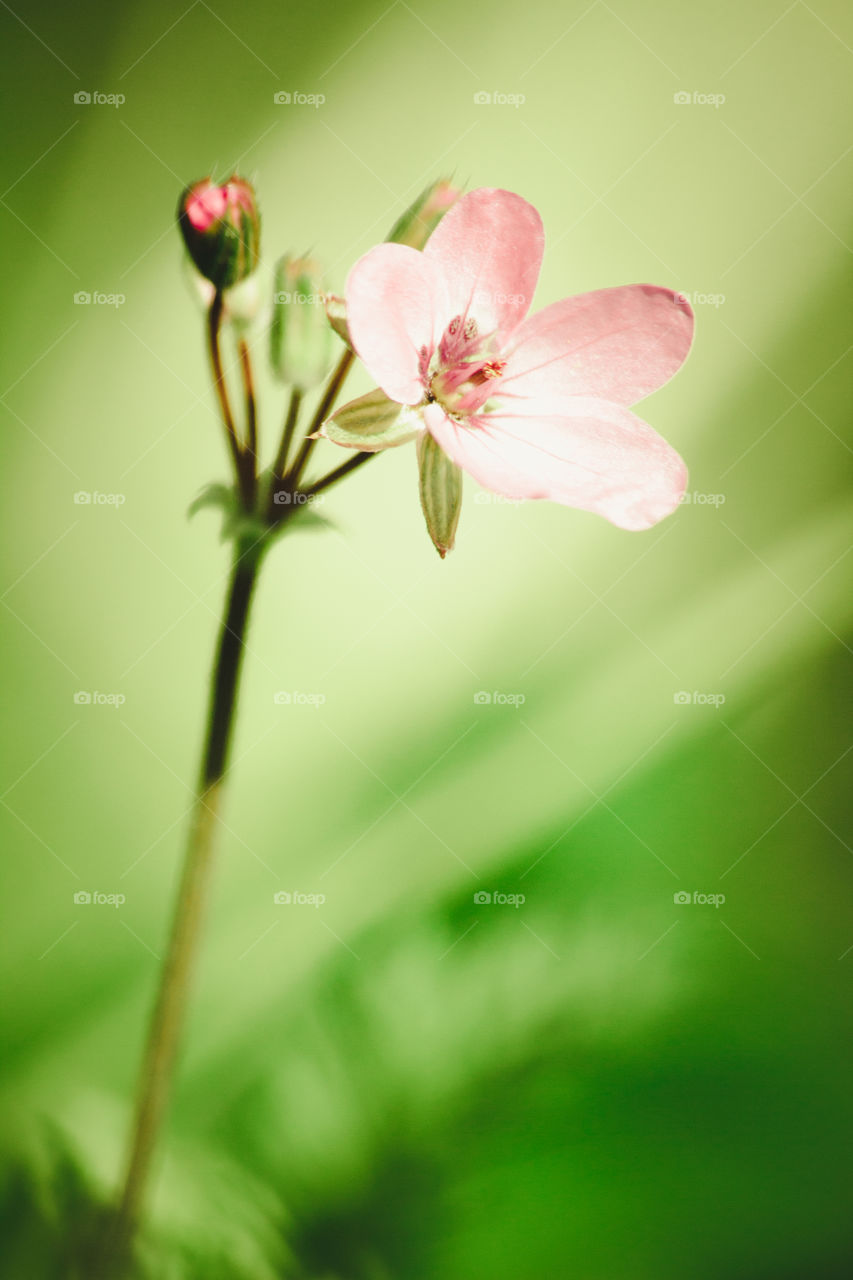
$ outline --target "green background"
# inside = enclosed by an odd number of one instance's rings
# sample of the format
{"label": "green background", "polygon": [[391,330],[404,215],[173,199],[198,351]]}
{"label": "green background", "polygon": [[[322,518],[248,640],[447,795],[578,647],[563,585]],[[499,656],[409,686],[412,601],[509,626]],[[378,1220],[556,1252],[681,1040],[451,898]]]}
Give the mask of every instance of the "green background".
{"label": "green background", "polygon": [[[6,497],[4,778],[5,1034],[2,1079],[5,1276],[62,1276],[118,1176],[136,1067],[184,837],[227,557],[212,513],[184,514],[203,483],[226,478],[226,462],[205,365],[201,315],[188,284],[172,210],[186,181],[237,170],[257,183],[266,257],[309,249],[324,260],[333,289],[426,182],[439,175],[519,191],[542,211],[548,239],[536,306],[592,288],[649,280],[695,297],[697,343],[683,372],[639,410],[688,460],[693,501],[649,534],[626,534],[580,511],[488,501],[469,483],[455,552],[442,564],[422,528],[412,448],[382,456],[327,498],[336,532],[288,536],[265,564],[251,635],[216,886],[146,1248],[150,1276],[488,1280],[842,1277],[849,1263],[850,783],[850,144],[853,25],[841,1],[697,5],[656,2],[288,4],[2,6],[4,77],[2,434]],[[281,390],[261,380],[261,431],[271,452],[283,410]],[[275,905],[278,890],[326,895],[322,907]],[[74,904],[76,891],[126,895],[121,907]],[[277,90],[325,95],[322,106],[274,104]],[[73,103],[76,91],[126,95],[122,106]],[[77,291],[125,295],[121,306],[74,304]],[[275,703],[276,691],[323,694],[322,706]],[[78,691],[122,694],[123,706],[74,703]],[[525,895],[523,906],[474,903],[480,891]],[[78,491],[124,495],[122,506],[74,503]],[[674,893],[725,894],[724,905],[676,904]],[[477,692],[524,695],[524,704],[476,703]],[[525,96],[518,106],[475,102],[480,92]]]}

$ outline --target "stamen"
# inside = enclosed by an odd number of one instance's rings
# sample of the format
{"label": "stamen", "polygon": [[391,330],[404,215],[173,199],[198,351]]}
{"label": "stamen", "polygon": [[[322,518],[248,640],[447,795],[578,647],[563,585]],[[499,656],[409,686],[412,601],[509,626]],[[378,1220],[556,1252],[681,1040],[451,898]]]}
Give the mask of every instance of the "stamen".
{"label": "stamen", "polygon": [[479,331],[477,322],[473,317],[466,320],[463,332],[463,336],[467,341],[477,336]]}

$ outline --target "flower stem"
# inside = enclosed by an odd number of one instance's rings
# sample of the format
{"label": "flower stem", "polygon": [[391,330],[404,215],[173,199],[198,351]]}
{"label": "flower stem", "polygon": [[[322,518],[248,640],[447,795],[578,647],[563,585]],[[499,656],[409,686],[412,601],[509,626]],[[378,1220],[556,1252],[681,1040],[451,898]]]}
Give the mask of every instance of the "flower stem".
{"label": "flower stem", "polygon": [[[208,312],[208,347],[215,389],[226,433],[226,437],[234,465],[235,475],[246,511],[251,509],[254,493],[253,476],[247,468],[246,457],[240,445],[231,408],[223,369],[220,346],[220,336],[224,305],[223,293],[217,289]],[[249,463],[252,474],[254,471],[254,458]]]}
{"label": "flower stem", "polygon": [[371,458],[377,456],[375,452],[361,451],[348,459],[322,478],[301,490],[304,495],[312,496],[332,486],[346,475],[360,467]]}
{"label": "flower stem", "polygon": [[104,1275],[111,1278],[125,1275],[151,1172],[152,1158],[168,1104],[210,880],[220,804],[234,722],[241,665],[253,592],[265,544],[257,542],[237,546],[212,675],[207,730],[196,799],[173,919],[172,930],[150,1026],[139,1083],[126,1172],[118,1208],[107,1245]]}
{"label": "flower stem", "polygon": [[286,477],[292,489],[297,487],[303,470],[316,443],[312,437],[324,422],[330,409],[333,405],[355,359],[354,352],[348,348],[344,352],[330,378],[296,458]]}
{"label": "flower stem", "polygon": [[285,423],[281,440],[272,473],[274,478],[282,477],[286,467],[288,454],[297,423],[302,399],[302,392],[298,387],[294,387],[290,395]]}

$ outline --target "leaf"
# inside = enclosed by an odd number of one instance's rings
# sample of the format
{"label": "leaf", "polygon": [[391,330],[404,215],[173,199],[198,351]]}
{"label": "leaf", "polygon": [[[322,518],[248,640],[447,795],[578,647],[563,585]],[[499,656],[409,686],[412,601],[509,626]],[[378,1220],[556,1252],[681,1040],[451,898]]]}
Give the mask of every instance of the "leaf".
{"label": "leaf", "polygon": [[418,410],[402,405],[386,396],[380,389],[376,389],[344,405],[325,421],[317,434],[341,446],[368,452],[375,452],[404,444],[415,438],[423,429],[423,422]]}
{"label": "leaf", "polygon": [[425,431],[418,442],[418,457],[420,476],[420,498],[430,537],[443,560],[448,551],[453,549],[462,500],[462,474],[460,469],[444,452],[429,433]]}
{"label": "leaf", "polygon": [[188,508],[187,514],[190,519],[198,512],[206,508],[217,508],[223,511],[232,511],[235,504],[236,496],[235,490],[222,483],[212,483],[204,487]]}

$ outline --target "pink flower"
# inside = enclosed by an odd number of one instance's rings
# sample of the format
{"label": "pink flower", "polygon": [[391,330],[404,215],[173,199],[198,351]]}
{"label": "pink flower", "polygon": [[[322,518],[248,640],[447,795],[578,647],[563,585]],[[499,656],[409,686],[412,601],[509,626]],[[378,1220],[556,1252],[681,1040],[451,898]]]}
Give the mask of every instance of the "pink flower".
{"label": "pink flower", "polygon": [[676,508],[686,486],[686,467],[674,449],[627,408],[667,382],[683,363],[692,341],[693,317],[689,305],[671,290],[646,284],[612,288],[568,298],[527,317],[540,269],[545,239],[539,213],[520,196],[503,190],[482,188],[465,195],[444,217],[421,251],[388,242],[372,249],[353,266],[346,289],[349,330],[356,351],[387,397],[415,410],[418,427],[427,430],[446,455],[488,489],[514,499],[548,499],[598,513],[625,530],[649,528]]}

